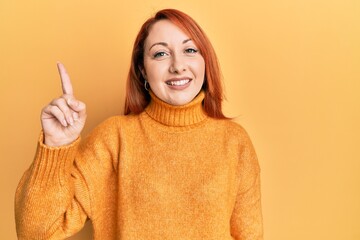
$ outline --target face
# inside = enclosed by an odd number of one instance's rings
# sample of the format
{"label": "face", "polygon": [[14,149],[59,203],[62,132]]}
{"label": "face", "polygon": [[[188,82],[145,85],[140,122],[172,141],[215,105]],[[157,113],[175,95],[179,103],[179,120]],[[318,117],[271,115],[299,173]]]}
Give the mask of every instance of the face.
{"label": "face", "polygon": [[153,24],[145,41],[144,52],[144,69],[141,70],[144,77],[148,82],[153,93],[162,100],[172,105],[183,105],[189,103],[200,91],[204,82],[205,70],[205,63],[203,58],[192,39],[188,36],[179,28],[168,20],[161,20]]}

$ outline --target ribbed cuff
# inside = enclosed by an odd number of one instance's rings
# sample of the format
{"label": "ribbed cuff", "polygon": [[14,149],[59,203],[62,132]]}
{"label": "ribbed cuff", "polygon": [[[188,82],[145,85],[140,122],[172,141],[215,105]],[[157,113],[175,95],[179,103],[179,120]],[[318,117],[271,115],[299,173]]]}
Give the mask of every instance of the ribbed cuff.
{"label": "ribbed cuff", "polygon": [[35,185],[43,187],[54,184],[60,184],[61,186],[65,186],[67,180],[70,176],[71,171],[80,140],[79,138],[70,144],[65,146],[57,147],[52,147],[48,146],[43,143],[43,133],[41,133],[39,139],[36,153],[34,161],[31,167],[33,172],[31,181],[41,181]]}

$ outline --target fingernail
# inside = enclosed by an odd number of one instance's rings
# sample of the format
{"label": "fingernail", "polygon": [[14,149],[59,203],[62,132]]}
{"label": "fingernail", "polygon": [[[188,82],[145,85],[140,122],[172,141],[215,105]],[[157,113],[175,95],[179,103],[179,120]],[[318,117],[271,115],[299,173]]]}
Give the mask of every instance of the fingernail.
{"label": "fingernail", "polygon": [[62,125],[66,127],[68,126],[66,125],[68,125],[66,120],[64,120],[66,119],[62,120]]}
{"label": "fingernail", "polygon": [[73,118],[71,116],[69,119],[69,124],[72,126],[74,122]]}

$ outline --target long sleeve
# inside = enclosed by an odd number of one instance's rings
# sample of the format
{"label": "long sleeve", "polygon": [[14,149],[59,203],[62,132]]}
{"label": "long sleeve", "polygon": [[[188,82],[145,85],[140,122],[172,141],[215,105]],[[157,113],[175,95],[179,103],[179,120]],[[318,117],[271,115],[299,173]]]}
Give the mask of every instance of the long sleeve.
{"label": "long sleeve", "polygon": [[[38,240],[47,239],[64,239],[73,235],[82,228],[86,220],[90,219],[96,227],[113,229],[106,232],[112,235],[116,225],[116,212],[107,206],[116,206],[116,182],[117,176],[116,172],[120,145],[119,140],[119,125],[118,118],[110,118],[99,125],[80,143],[80,139],[69,145],[61,147],[48,147],[43,144],[42,134],[39,142],[34,161],[29,169],[25,173],[18,186],[15,198],[15,206],[17,234],[19,239],[34,239]],[[107,240],[107,235],[103,231],[102,236]],[[109,217],[112,221],[108,221]]]}
{"label": "long sleeve", "polygon": [[[43,144],[41,135],[36,153],[35,158],[30,168],[26,171],[19,184],[16,192],[15,201],[15,213],[18,239],[63,239],[72,235],[82,227],[87,218],[86,212],[89,211],[89,198],[85,181],[73,165],[80,139],[68,146],[56,148],[48,147]],[[83,202],[78,202],[79,198]]]}
{"label": "long sleeve", "polygon": [[239,173],[239,184],[238,191],[234,208],[231,219],[231,233],[235,240],[263,240],[263,222],[261,206],[260,177],[260,169],[255,151],[250,140],[246,134],[244,139],[245,139],[241,148],[240,160],[238,169]]}

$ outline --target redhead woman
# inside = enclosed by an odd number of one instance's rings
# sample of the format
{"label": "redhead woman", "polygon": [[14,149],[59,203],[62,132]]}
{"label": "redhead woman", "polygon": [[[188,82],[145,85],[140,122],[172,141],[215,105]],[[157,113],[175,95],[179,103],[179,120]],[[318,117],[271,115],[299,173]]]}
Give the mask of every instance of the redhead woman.
{"label": "redhead woman", "polygon": [[223,95],[217,58],[211,44],[201,28],[187,15],[177,10],[164,9],[144,23],[135,41],[127,84],[124,116],[114,116],[96,127],[88,137],[80,141],[80,134],[85,123],[86,115],[85,104],[75,98],[69,76],[62,64],[58,64],[64,94],[44,107],[41,114],[42,129],[34,161],[22,178],[16,192],[16,224],[18,239],[64,239],[78,232],[87,220],[92,220],[94,240],[162,240],[167,239],[186,240],[259,240],[263,238],[260,192],[260,169],[252,143],[244,129],[224,116],[221,109]]}

